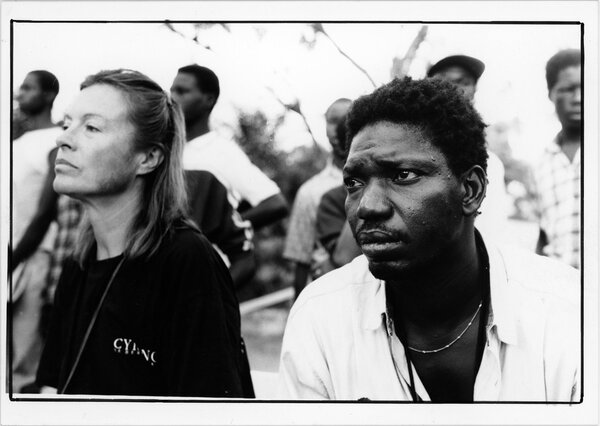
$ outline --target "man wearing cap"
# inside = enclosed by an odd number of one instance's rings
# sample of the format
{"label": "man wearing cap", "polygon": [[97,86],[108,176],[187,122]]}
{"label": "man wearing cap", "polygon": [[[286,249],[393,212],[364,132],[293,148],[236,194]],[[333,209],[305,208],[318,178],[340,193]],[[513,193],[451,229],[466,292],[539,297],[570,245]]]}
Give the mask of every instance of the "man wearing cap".
{"label": "man wearing cap", "polygon": [[[492,152],[488,148],[488,185],[485,199],[481,207],[480,214],[476,222],[477,228],[489,236],[500,238],[504,232],[508,214],[507,209],[507,197],[504,180],[504,167],[502,161]],[[470,102],[474,101],[478,81],[485,69],[485,64],[479,59],[465,55],[452,55],[441,59],[428,70],[427,77],[441,79],[449,82],[460,88],[465,96]]]}

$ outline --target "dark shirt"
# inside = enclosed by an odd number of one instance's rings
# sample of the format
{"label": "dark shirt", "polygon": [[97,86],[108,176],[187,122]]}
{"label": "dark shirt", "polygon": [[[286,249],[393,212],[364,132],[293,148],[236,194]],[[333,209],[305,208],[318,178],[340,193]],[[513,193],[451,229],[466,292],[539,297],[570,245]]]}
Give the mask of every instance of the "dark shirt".
{"label": "dark shirt", "polygon": [[322,197],[317,210],[316,225],[316,231],[317,241],[320,242],[330,255],[334,252],[337,242],[346,221],[345,202],[347,191],[344,185],[340,185],[326,192]]}
{"label": "dark shirt", "polygon": [[253,232],[250,222],[243,221],[240,215],[233,207],[227,197],[227,190],[212,173],[202,170],[185,170],[185,177],[191,217],[210,241],[219,247],[222,252],[231,258],[242,252],[253,250],[252,242]]}
{"label": "dark shirt", "polygon": [[[253,397],[248,361],[240,334],[240,319],[238,303],[227,268],[205,237],[188,228],[183,228],[166,237],[158,251],[147,260],[136,259],[125,261],[116,276],[103,305],[74,375],[65,393],[77,394],[235,397]],[[73,259],[66,260],[55,296],[55,307],[37,376],[37,385],[63,388],[91,317],[120,258],[112,258],[100,261],[88,260],[83,270]]]}

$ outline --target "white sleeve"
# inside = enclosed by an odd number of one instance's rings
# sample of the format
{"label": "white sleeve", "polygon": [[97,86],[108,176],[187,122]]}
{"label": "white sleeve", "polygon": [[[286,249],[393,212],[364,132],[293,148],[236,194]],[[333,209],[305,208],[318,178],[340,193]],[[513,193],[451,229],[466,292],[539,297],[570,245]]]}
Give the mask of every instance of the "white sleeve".
{"label": "white sleeve", "polygon": [[[279,187],[255,165],[249,159],[243,151],[237,146],[233,147],[228,148],[228,158],[225,160],[230,164],[222,172],[230,184],[232,189],[243,199],[249,202],[253,207],[268,198],[281,192]],[[236,142],[230,142],[231,145]]]}
{"label": "white sleeve", "polygon": [[320,399],[325,400],[335,398],[331,389],[331,381],[325,357],[317,335],[306,309],[290,313],[283,340],[280,363],[279,376],[280,393],[283,399]]}

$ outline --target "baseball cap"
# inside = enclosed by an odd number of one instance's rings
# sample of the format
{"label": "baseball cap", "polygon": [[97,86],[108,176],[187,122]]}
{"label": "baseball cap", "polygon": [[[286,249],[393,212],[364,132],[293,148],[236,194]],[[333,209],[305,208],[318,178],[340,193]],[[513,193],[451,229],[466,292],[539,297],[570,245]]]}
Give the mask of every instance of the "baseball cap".
{"label": "baseball cap", "polygon": [[470,56],[464,55],[451,55],[453,56],[448,56],[440,60],[432,66],[427,72],[427,77],[431,77],[443,69],[453,66],[459,66],[469,71],[474,76],[475,80],[479,79],[483,73],[486,65],[480,60]]}

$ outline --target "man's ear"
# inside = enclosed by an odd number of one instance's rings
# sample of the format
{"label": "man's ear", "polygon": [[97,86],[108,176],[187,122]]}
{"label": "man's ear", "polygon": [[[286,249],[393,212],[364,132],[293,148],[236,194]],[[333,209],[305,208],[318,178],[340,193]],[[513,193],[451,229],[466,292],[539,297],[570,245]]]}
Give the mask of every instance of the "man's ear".
{"label": "man's ear", "polygon": [[548,93],[548,97],[551,102],[554,103],[555,103],[556,97],[556,91],[554,90],[554,86],[553,88],[549,89]]}
{"label": "man's ear", "polygon": [[156,147],[151,147],[148,151],[140,153],[141,158],[138,167],[137,175],[145,175],[150,173],[156,169],[164,160],[164,156],[163,152],[160,148]]}
{"label": "man's ear", "polygon": [[478,165],[474,165],[462,175],[462,183],[464,192],[463,199],[463,213],[467,216],[472,216],[477,213],[485,197],[488,180],[485,172],[482,167]]}

